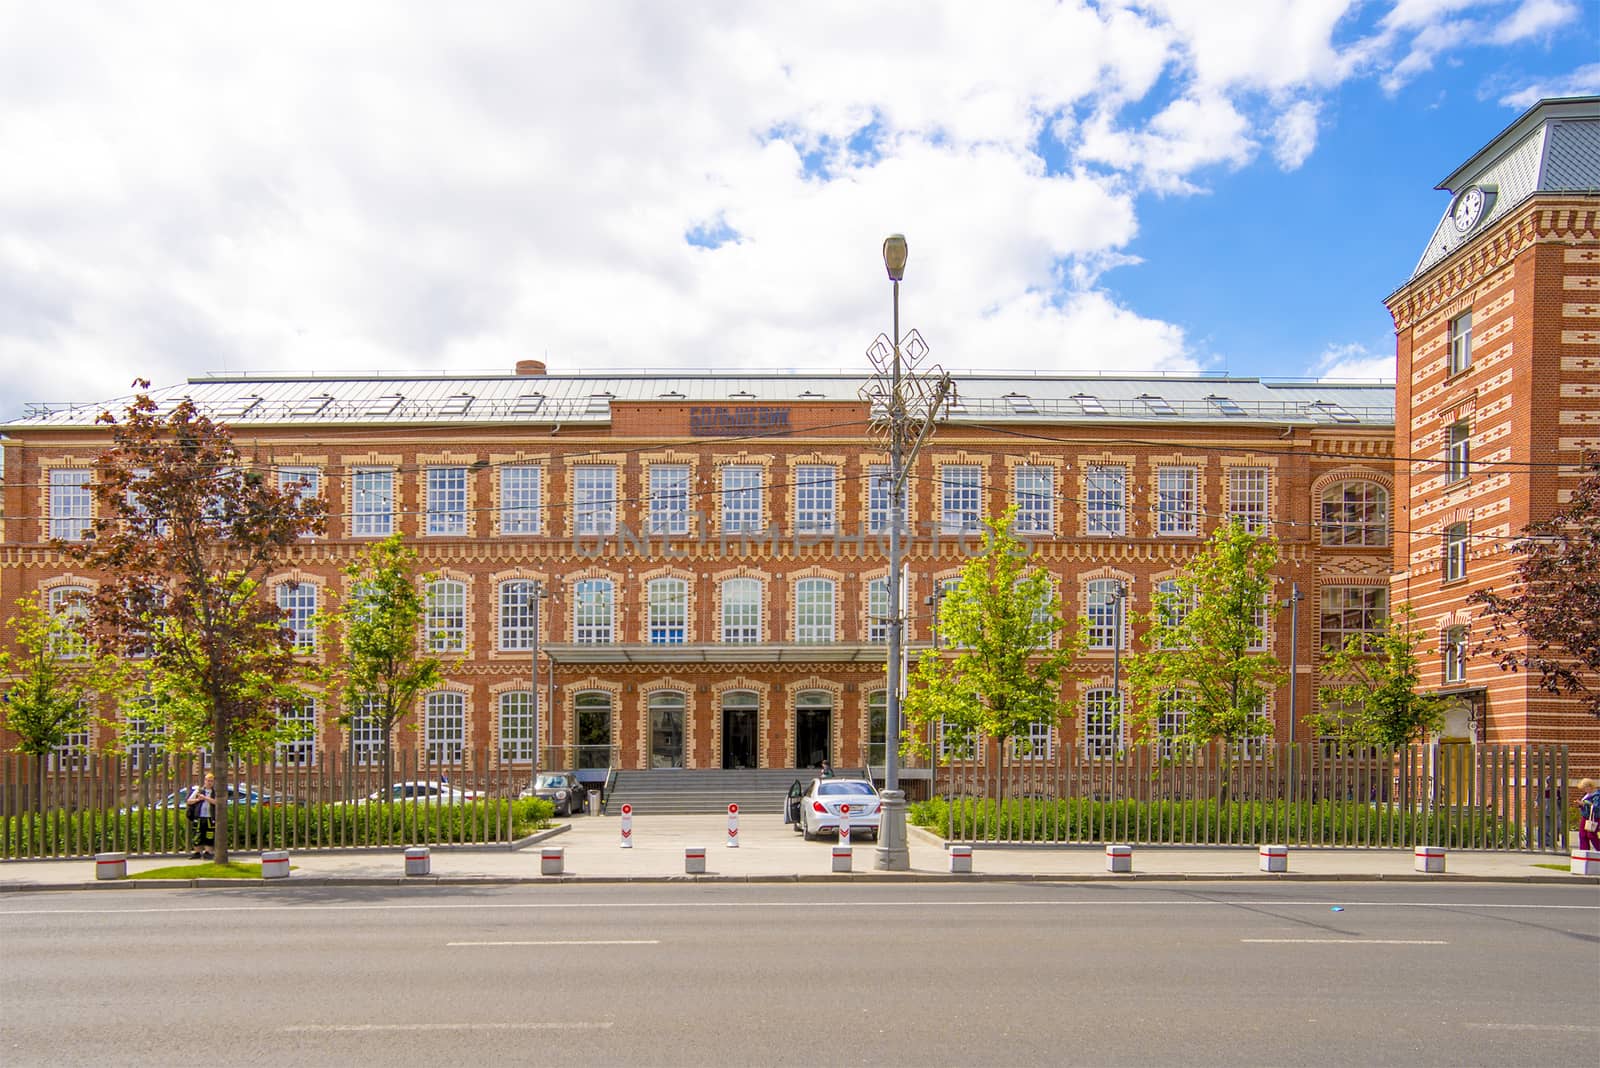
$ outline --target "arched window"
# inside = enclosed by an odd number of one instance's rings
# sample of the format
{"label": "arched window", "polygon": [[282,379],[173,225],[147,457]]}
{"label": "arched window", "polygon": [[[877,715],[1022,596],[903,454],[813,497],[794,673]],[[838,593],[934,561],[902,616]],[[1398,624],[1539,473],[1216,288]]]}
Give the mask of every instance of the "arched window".
{"label": "arched window", "polygon": [[306,582],[285,581],[276,586],[276,602],[283,619],[283,627],[293,632],[293,645],[296,652],[311,653],[315,651],[316,641],[315,617],[318,605],[318,593],[316,585]]}
{"label": "arched window", "polygon": [[301,700],[280,705],[278,712],[280,725],[290,740],[278,743],[276,747],[277,763],[310,767],[316,764],[316,732],[318,703],[314,696]]}
{"label": "arched window", "polygon": [[1083,751],[1084,757],[1091,760],[1113,758],[1123,747],[1123,718],[1121,714],[1121,701],[1110,687],[1089,689],[1084,695],[1084,710]]}
{"label": "arched window", "polygon": [[687,584],[685,580],[676,578],[658,578],[648,582],[647,591],[649,619],[648,641],[651,645],[685,644],[687,631]]}
{"label": "arched window", "polygon": [[868,585],[867,624],[867,641],[876,643],[887,642],[889,631],[891,610],[887,577],[870,580]]}
{"label": "arched window", "polygon": [[528,691],[507,691],[499,694],[497,699],[499,758],[502,763],[532,762],[537,753],[537,712],[535,695]]}
{"label": "arched window", "polygon": [[576,769],[601,769],[610,767],[612,735],[612,696],[602,691],[576,693],[574,699],[577,739]]}
{"label": "arched window", "polygon": [[1370,481],[1354,479],[1332,484],[1323,491],[1320,504],[1320,519],[1321,543],[1326,546],[1382,547],[1389,545],[1389,492],[1382,486]]}
{"label": "arched window", "polygon": [[464,582],[445,579],[431,582],[426,589],[426,608],[425,637],[428,650],[434,652],[460,652],[466,649],[466,587]]}
{"label": "arched window", "polygon": [[1126,586],[1120,579],[1096,579],[1087,584],[1086,613],[1089,621],[1088,647],[1092,649],[1127,649],[1125,600]]}
{"label": "arched window", "polygon": [[721,585],[722,597],[721,607],[722,617],[721,635],[723,643],[744,644],[761,642],[761,582],[754,578],[734,578],[725,580]]}
{"label": "arched window", "polygon": [[582,579],[574,584],[574,606],[573,610],[574,642],[578,644],[610,644],[613,639],[613,583],[608,579]]}
{"label": "arched window", "polygon": [[425,701],[425,743],[427,760],[432,763],[456,763],[462,759],[465,730],[465,694],[445,691],[428,694]]}
{"label": "arched window", "polygon": [[59,586],[50,590],[47,597],[47,611],[52,618],[61,620],[66,630],[52,637],[51,643],[52,651],[63,658],[75,658],[84,656],[87,646],[82,630],[89,617],[89,602],[92,594],[88,588],[77,586]]}
{"label": "arched window", "polygon": [[832,642],[834,638],[834,581],[827,579],[812,578],[796,581],[795,641],[799,643],[815,643]]}

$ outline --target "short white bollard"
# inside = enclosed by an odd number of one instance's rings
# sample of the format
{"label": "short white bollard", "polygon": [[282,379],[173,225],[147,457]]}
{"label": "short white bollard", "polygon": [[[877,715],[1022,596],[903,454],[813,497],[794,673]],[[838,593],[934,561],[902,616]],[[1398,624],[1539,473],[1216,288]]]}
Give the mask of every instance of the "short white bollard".
{"label": "short white bollard", "polygon": [[127,874],[127,865],[126,854],[122,852],[109,852],[95,854],[97,880],[112,880],[125,878]]}
{"label": "short white bollard", "polygon": [[1572,849],[1570,856],[1570,873],[1582,875],[1600,875],[1600,850],[1594,850]]}
{"label": "short white bollard", "polygon": [[1105,847],[1106,865],[1106,871],[1116,873],[1132,873],[1133,849],[1131,845],[1125,844],[1109,844]]}
{"label": "short white bollard", "polygon": [[706,857],[707,851],[705,846],[687,846],[685,850],[685,874],[704,874],[706,870]]}
{"label": "short white bollard", "polygon": [[543,846],[541,850],[541,875],[560,875],[564,873],[564,846]]}
{"label": "short white bollard", "polygon": [[832,871],[836,873],[850,873],[853,869],[853,849],[848,843],[832,846]]}
{"label": "short white bollard", "polygon": [[431,872],[431,854],[428,847],[419,846],[417,847],[407,847],[404,852],[404,870],[406,876],[428,876]]}
{"label": "short white bollard", "polygon": [[949,869],[952,874],[969,873],[973,871],[973,862],[972,845],[950,845],[949,850]]}
{"label": "short white bollard", "polygon": [[261,855],[262,878],[267,879],[284,879],[290,877],[290,865],[288,851],[264,851]]}
{"label": "short white bollard", "polygon": [[1443,846],[1421,845],[1414,848],[1414,870],[1419,872],[1432,873],[1444,873],[1446,869],[1446,850]]}
{"label": "short white bollard", "polygon": [[728,808],[727,836],[726,847],[739,848],[738,831],[738,805],[734,803],[729,803]]}
{"label": "short white bollard", "polygon": [[620,831],[621,837],[620,847],[626,849],[633,848],[632,833],[632,804],[622,804],[621,809]]}
{"label": "short white bollard", "polygon": [[1288,847],[1284,845],[1262,845],[1259,849],[1259,870],[1265,872],[1283,873],[1288,871]]}

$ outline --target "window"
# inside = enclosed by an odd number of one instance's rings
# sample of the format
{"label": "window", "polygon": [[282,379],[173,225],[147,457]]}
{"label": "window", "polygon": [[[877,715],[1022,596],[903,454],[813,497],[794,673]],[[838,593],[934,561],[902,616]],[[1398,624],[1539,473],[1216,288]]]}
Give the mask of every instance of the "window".
{"label": "window", "polygon": [[612,699],[610,694],[602,692],[577,693],[574,700],[577,723],[578,748],[576,761],[577,769],[602,769],[611,767],[611,717]]}
{"label": "window", "polygon": [[944,465],[941,469],[941,530],[945,533],[961,533],[979,530],[981,525],[981,509],[980,492],[981,470],[977,465]]}
{"label": "window", "polygon": [[313,697],[301,701],[288,703],[279,706],[279,724],[288,740],[279,742],[276,747],[277,763],[309,767],[316,765],[316,745],[315,732],[317,721],[317,702]]}
{"label": "window", "polygon": [[1019,465],[1014,470],[1013,481],[1016,531],[1023,534],[1050,533],[1054,531],[1054,511],[1053,468],[1045,465]]}
{"label": "window", "polygon": [[1446,528],[1443,541],[1444,563],[1444,581],[1448,582],[1460,580],[1466,576],[1469,540],[1467,522],[1458,522]]}
{"label": "window", "polygon": [[352,475],[352,535],[358,537],[387,537],[393,532],[394,472],[389,468],[357,468]]}
{"label": "window", "polygon": [[140,715],[136,712],[130,712],[124,721],[123,742],[134,769],[143,771],[155,767],[164,757],[167,747],[167,725],[154,716],[156,701],[153,695],[143,694],[136,701],[136,705],[150,710],[150,715]]}
{"label": "window", "polygon": [[1448,330],[1449,362],[1449,374],[1453,376],[1466,371],[1471,365],[1471,345],[1472,315],[1469,311],[1450,320]]}
{"label": "window", "polygon": [[1325,647],[1342,648],[1348,638],[1358,635],[1367,636],[1382,632],[1387,620],[1387,588],[1380,586],[1327,586],[1321,590],[1321,613],[1320,620],[1321,644]]}
{"label": "window", "polygon": [[539,599],[535,594],[535,582],[527,580],[503,581],[499,587],[499,619],[498,650],[503,651],[521,651],[533,649],[538,632],[537,603]]}
{"label": "window", "polygon": [[891,610],[888,578],[871,579],[868,584],[867,625],[867,641],[877,643],[888,642]]}
{"label": "window", "polygon": [[1198,533],[1197,510],[1198,493],[1197,489],[1198,475],[1196,468],[1184,466],[1162,466],[1157,471],[1157,534],[1161,536],[1191,536]]}
{"label": "window", "polygon": [[429,584],[426,590],[425,642],[429,652],[460,652],[466,649],[466,583],[453,580],[438,580]]}
{"label": "window", "polygon": [[1455,626],[1448,629],[1445,633],[1443,675],[1445,683],[1457,683],[1464,682],[1466,677],[1467,639],[1468,632],[1466,626]]}
{"label": "window", "polygon": [[1014,760],[1045,761],[1051,759],[1054,753],[1053,742],[1054,733],[1051,721],[1042,719],[1031,722],[1026,733],[1020,733],[1012,738],[1012,749]]}
{"label": "window", "polygon": [[1088,465],[1086,473],[1086,530],[1090,536],[1122,536],[1125,532],[1126,472],[1124,466]]}
{"label": "window", "polygon": [[831,533],[835,528],[835,468],[828,465],[800,465],[795,470],[795,527],[799,533]]}
{"label": "window", "polygon": [[1236,467],[1229,470],[1228,496],[1228,517],[1237,521],[1248,531],[1253,532],[1265,530],[1268,524],[1269,472],[1267,468],[1249,467]]}
{"label": "window", "polygon": [[963,727],[938,720],[940,759],[946,761],[963,760],[967,761],[976,760],[978,751],[976,729]]}
{"label": "window", "polygon": [[[869,466],[868,485],[868,533],[885,533],[889,531],[889,519],[891,512],[890,496],[893,483],[888,465],[874,464]],[[907,532],[910,528],[909,494],[902,487],[902,500],[905,505],[905,521],[900,530]]]}
{"label": "window", "polygon": [[647,586],[648,614],[648,638],[650,645],[685,644],[687,631],[687,581],[676,578],[659,578],[650,581]]}
{"label": "window", "polygon": [[50,538],[72,541],[82,540],[89,529],[92,515],[92,507],[90,485],[91,473],[89,469],[74,468],[70,469],[55,469],[50,472]]}
{"label": "window", "polygon": [[1470,424],[1463,421],[1451,426],[1448,431],[1447,457],[1446,462],[1447,469],[1446,476],[1448,484],[1468,479],[1470,472]]}
{"label": "window", "polygon": [[795,641],[801,643],[817,643],[834,641],[834,582],[828,579],[813,578],[796,581],[796,606]]}
{"label": "window", "polygon": [[722,530],[728,533],[758,533],[763,528],[762,490],[762,469],[755,465],[730,465],[722,468]]}
{"label": "window", "polygon": [[426,491],[427,497],[426,532],[431,535],[463,535],[467,528],[467,468],[453,467],[429,467],[426,471]]}
{"label": "window", "polygon": [[1249,713],[1251,725],[1262,724],[1268,728],[1262,733],[1254,733],[1246,734],[1239,743],[1241,756],[1254,759],[1261,758],[1267,754],[1269,746],[1273,740],[1273,734],[1270,725],[1266,723],[1267,717],[1265,701],[1261,699]]}
{"label": "window", "polygon": [[650,505],[649,530],[652,534],[675,535],[687,534],[689,525],[689,466],[680,464],[652,464],[649,469],[649,483]]}
{"label": "window", "polygon": [[735,578],[726,580],[722,584],[722,621],[721,630],[723,643],[742,644],[761,642],[761,582],[754,578]]}
{"label": "window", "polygon": [[540,533],[542,528],[542,467],[534,465],[514,465],[500,468],[498,474],[500,481],[500,530],[501,534],[532,535]]}
{"label": "window", "polygon": [[1123,747],[1121,703],[1111,688],[1095,688],[1087,691],[1084,696],[1084,720],[1083,749],[1084,757],[1091,760],[1113,758]]}
{"label": "window", "polygon": [[380,727],[377,713],[379,705],[378,698],[370,696],[359,702],[349,725],[349,743],[352,747],[354,762],[359,765],[368,766],[381,763],[384,744],[384,733]]}
{"label": "window", "polygon": [[1263,594],[1262,604],[1256,608],[1253,614],[1254,636],[1246,649],[1252,651],[1264,651],[1268,648],[1269,626],[1269,606],[1271,602],[1271,594]]}
{"label": "window", "polygon": [[453,692],[435,692],[425,698],[425,743],[426,759],[433,763],[456,763],[462,760],[465,729],[465,694]]}
{"label": "window", "polygon": [[62,743],[52,748],[49,757],[49,770],[58,771],[73,769],[84,770],[89,767],[89,747],[91,743],[90,729],[86,728],[66,733]]}
{"label": "window", "polygon": [[296,652],[305,653],[314,652],[316,647],[315,615],[317,610],[318,594],[316,586],[309,583],[283,582],[276,587],[276,599],[278,607],[283,616],[283,627],[293,632],[293,645]]}
{"label": "window", "polygon": [[608,579],[584,579],[577,582],[574,587],[574,642],[578,644],[610,644],[613,640],[613,583]]}
{"label": "window", "polygon": [[[1192,590],[1187,597],[1177,579],[1165,579],[1156,584],[1155,608],[1160,618],[1161,624],[1172,631],[1177,631],[1182,628],[1187,616],[1196,607],[1196,598]],[[1183,647],[1168,641],[1160,641],[1158,648],[1170,648]]]}
{"label": "window", "polygon": [[1185,733],[1188,712],[1193,696],[1184,690],[1174,689],[1157,697],[1157,712],[1154,724],[1158,741],[1159,755],[1164,758],[1174,755],[1178,747],[1177,739]]}
{"label": "window", "polygon": [[1087,585],[1088,648],[1095,649],[1127,648],[1124,603],[1126,591],[1125,585],[1118,579],[1101,579],[1090,581]]}
{"label": "window", "polygon": [[575,535],[601,536],[614,534],[616,529],[616,468],[609,465],[581,465],[574,468]]}
{"label": "window", "polygon": [[510,691],[498,694],[497,705],[499,748],[499,759],[502,763],[533,762],[537,754],[537,715],[535,695],[528,691]]}
{"label": "window", "polygon": [[1382,547],[1389,543],[1388,513],[1390,493],[1384,488],[1369,481],[1353,480],[1335,484],[1324,490],[1321,499],[1321,543],[1326,546]]}
{"label": "window", "polygon": [[277,486],[280,492],[297,494],[300,499],[305,500],[317,499],[320,495],[320,470],[315,467],[279,467],[277,474]]}
{"label": "window", "polygon": [[51,618],[63,620],[67,630],[51,637],[51,650],[64,659],[74,659],[84,656],[87,651],[87,638],[82,630],[90,616],[89,605],[91,592],[87,587],[70,586],[52,588],[47,595],[47,610]]}
{"label": "window", "polygon": [[868,717],[868,766],[882,766],[886,764],[887,738],[887,692],[883,690],[870,692],[867,699]]}

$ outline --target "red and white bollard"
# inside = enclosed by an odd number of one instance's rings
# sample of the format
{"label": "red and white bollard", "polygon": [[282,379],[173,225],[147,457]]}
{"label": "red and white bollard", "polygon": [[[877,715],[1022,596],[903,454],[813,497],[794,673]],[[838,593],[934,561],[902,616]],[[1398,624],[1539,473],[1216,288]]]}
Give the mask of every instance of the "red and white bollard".
{"label": "red and white bollard", "polygon": [[290,864],[288,851],[279,850],[261,852],[261,869],[263,879],[287,879],[290,875]]}
{"label": "red and white bollard", "polygon": [[832,862],[832,871],[836,873],[848,873],[853,871],[853,848],[848,843],[831,846]]}
{"label": "red and white bollard", "polygon": [[730,848],[738,848],[739,844],[738,835],[738,803],[729,803],[728,808],[727,837],[726,846]]}
{"label": "red and white bollard", "polygon": [[127,876],[127,861],[125,852],[107,852],[96,854],[96,880],[109,880],[122,879]]}
{"label": "red and white bollard", "polygon": [[685,851],[685,874],[704,874],[706,870],[706,857],[707,851],[705,846],[686,846]]}
{"label": "red and white bollard", "polygon": [[1587,850],[1574,848],[1570,853],[1570,873],[1582,875],[1600,875],[1600,850]]}
{"label": "red and white bollard", "polygon": [[1133,862],[1133,849],[1131,844],[1109,844],[1105,847],[1106,865],[1106,871],[1114,873],[1131,873]]}
{"label": "red and white bollard", "polygon": [[564,875],[564,846],[542,846],[541,851],[541,875]]}
{"label": "red and white bollard", "polygon": [[632,809],[631,804],[622,804],[621,809],[621,818],[620,829],[621,839],[620,845],[624,850],[633,848],[632,833]]}
{"label": "red and white bollard", "polygon": [[1259,870],[1263,872],[1284,873],[1288,871],[1288,846],[1279,844],[1260,845],[1258,852],[1259,860]]}
{"label": "red and white bollard", "polygon": [[430,849],[425,846],[407,847],[404,851],[404,871],[407,876],[428,876],[431,872],[431,856]]}
{"label": "red and white bollard", "polygon": [[840,806],[840,821],[838,829],[838,841],[840,845],[847,846],[851,845],[849,817],[850,807],[847,803]]}
{"label": "red and white bollard", "polygon": [[971,845],[949,845],[949,869],[952,874],[972,873],[973,854]]}
{"label": "red and white bollard", "polygon": [[1431,845],[1419,845],[1414,848],[1414,870],[1426,873],[1436,873],[1443,874],[1446,870],[1446,851],[1443,846]]}

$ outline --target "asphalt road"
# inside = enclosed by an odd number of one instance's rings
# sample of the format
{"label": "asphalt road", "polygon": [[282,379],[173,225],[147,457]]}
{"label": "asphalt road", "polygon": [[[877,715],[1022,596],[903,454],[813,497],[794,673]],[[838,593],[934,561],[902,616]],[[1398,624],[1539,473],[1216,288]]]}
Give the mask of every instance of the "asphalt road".
{"label": "asphalt road", "polygon": [[0,1061],[8,1065],[221,1063],[226,1065],[721,1064],[1447,1064],[1544,1065],[1591,1062],[1600,1038],[1600,894],[1594,887],[1345,883],[1116,885],[973,883],[851,886],[659,884],[425,889],[416,887],[20,893],[0,900]]}

